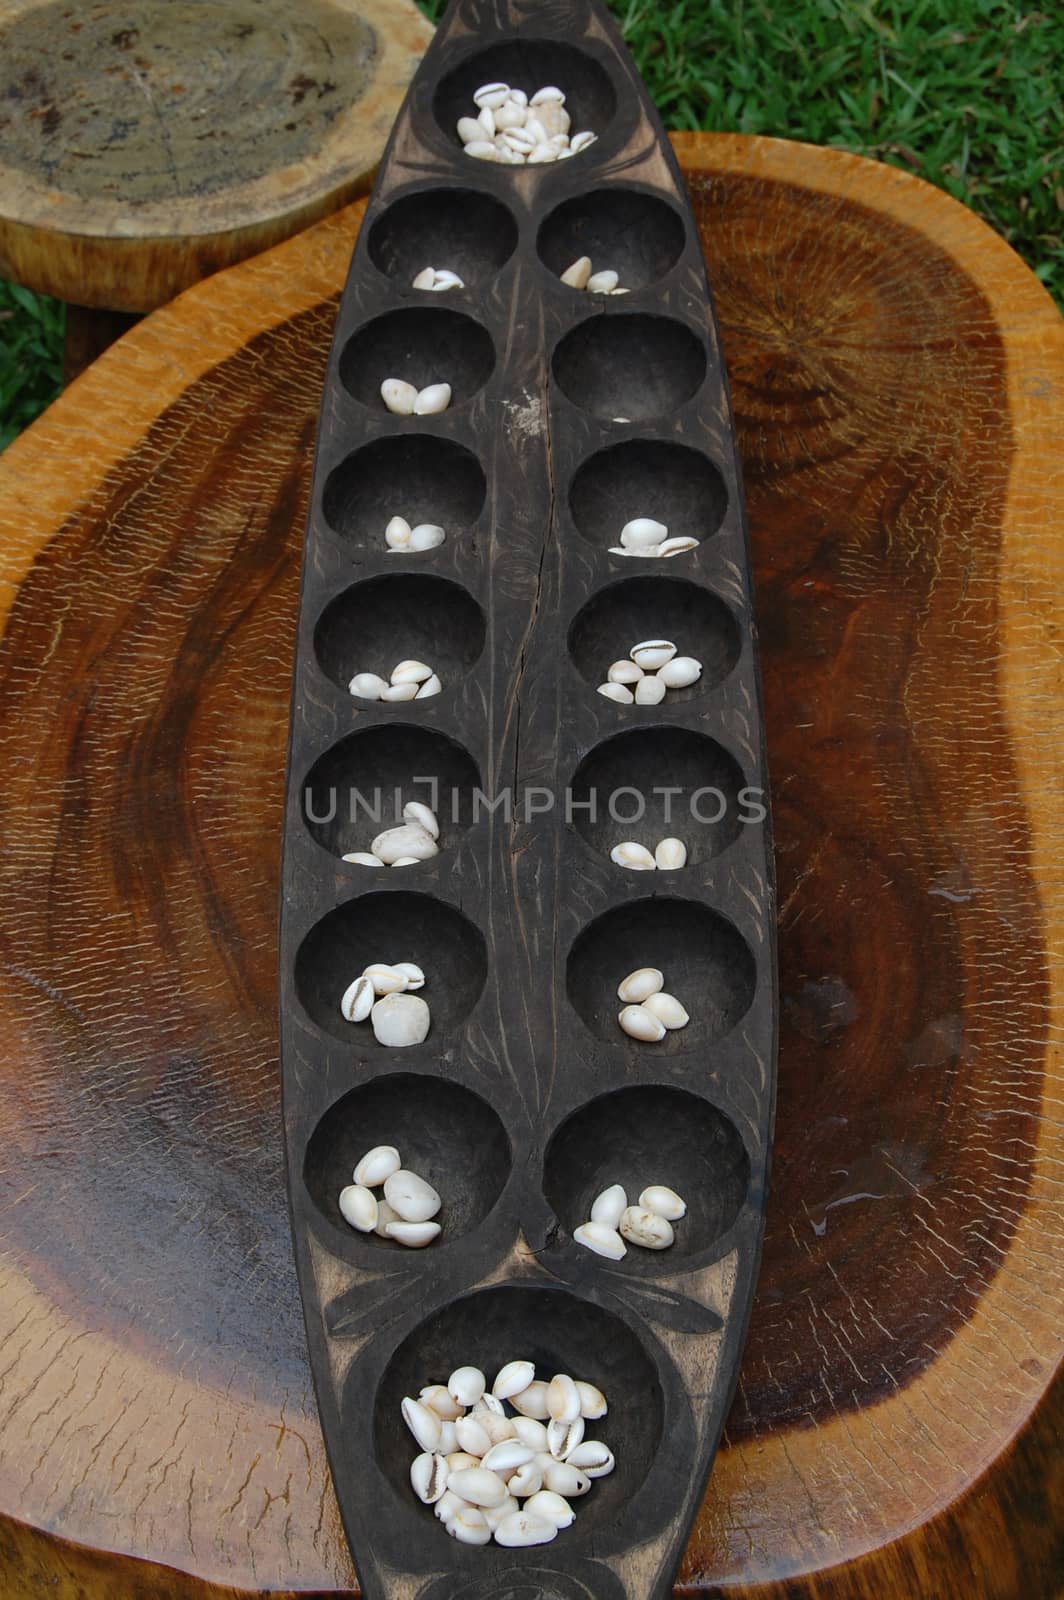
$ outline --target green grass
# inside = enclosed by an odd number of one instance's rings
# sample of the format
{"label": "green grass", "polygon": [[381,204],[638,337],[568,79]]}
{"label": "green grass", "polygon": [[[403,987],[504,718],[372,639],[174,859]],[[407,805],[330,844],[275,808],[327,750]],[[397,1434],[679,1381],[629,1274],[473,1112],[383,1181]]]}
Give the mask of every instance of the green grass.
{"label": "green grass", "polygon": [[[912,170],[971,206],[1016,248],[1059,301],[1064,303],[1064,115],[1059,84],[1064,51],[1064,6],[1048,0],[1045,12],[995,0],[719,0],[612,0],[611,6],[668,126],[680,129],[715,129],[784,136],[843,148]],[[62,309],[21,289],[0,284],[0,450],[53,396],[59,383]],[[434,20],[442,13],[444,0],[424,0],[423,8]]]}

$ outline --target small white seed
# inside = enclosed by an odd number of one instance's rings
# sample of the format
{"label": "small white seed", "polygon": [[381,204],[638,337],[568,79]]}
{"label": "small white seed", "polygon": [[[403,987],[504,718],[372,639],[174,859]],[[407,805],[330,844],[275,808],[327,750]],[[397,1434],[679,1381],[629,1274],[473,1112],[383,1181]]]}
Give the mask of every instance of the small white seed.
{"label": "small white seed", "polygon": [[592,1479],[607,1475],[615,1469],[615,1458],[607,1446],[601,1442],[588,1440],[579,1444],[567,1458],[567,1464],[583,1472]]}
{"label": "small white seed", "polygon": [[[602,1191],[593,1202],[590,1213],[590,1222],[599,1223],[609,1228],[616,1229],[623,1211],[627,1208],[628,1202],[625,1190],[620,1184],[615,1184]],[[582,1415],[587,1415],[582,1407]]]}
{"label": "small white seed", "polygon": [[645,675],[635,687],[635,704],[653,706],[661,703],[665,697],[666,686],[658,675]]}
{"label": "small white seed", "polygon": [[578,258],[560,275],[560,281],[568,286],[581,290],[586,288],[592,269],[591,258],[585,255]]}
{"label": "small white seed", "polygon": [[634,703],[634,696],[632,692],[626,685],[615,682],[607,682],[598,686],[597,691],[602,696],[619,704],[628,705]]}
{"label": "small white seed", "polygon": [[378,1201],[378,1218],[375,1232],[378,1236],[386,1239],[390,1237],[388,1230],[389,1225],[400,1220],[389,1204],[383,1198]]}
{"label": "small white seed", "polygon": [[520,1466],[533,1462],[536,1453],[516,1439],[516,1438],[502,1440],[491,1446],[484,1456],[482,1464],[488,1469],[501,1473],[515,1470]]}
{"label": "small white seed", "polygon": [[627,1035],[644,1042],[658,1042],[665,1036],[666,1030],[665,1025],[642,1005],[629,1005],[622,1009],[618,1016],[619,1025]]}
{"label": "small white seed", "polygon": [[[654,870],[656,865],[655,858],[647,848],[634,841],[625,841],[611,849],[610,856],[613,863],[630,870]],[[637,684],[637,701],[639,687]]]}
{"label": "small white seed", "polygon": [[510,1397],[510,1403],[522,1415],[540,1421],[545,1421],[549,1415],[547,1400],[548,1384],[543,1380],[535,1380],[518,1394]]}
{"label": "small white seed", "polygon": [[[433,1384],[421,1390],[418,1399],[435,1411],[444,1421],[455,1422],[463,1413],[463,1409],[443,1384]],[[440,1451],[445,1455],[451,1452]]]}
{"label": "small white seed", "polygon": [[379,700],[383,692],[388,686],[388,682],[377,674],[368,672],[359,672],[351,679],[349,685],[349,692],[354,697],[369,700]]}
{"label": "small white seed", "polygon": [[369,1017],[374,1000],[374,989],[372,981],[363,974],[351,983],[345,991],[341,999],[340,1010],[345,1019],[351,1022],[362,1022]]}
{"label": "small white seed", "polygon": [[689,536],[678,536],[664,540],[659,548],[658,555],[667,558],[686,553],[698,547],[699,541]]}
{"label": "small white seed", "polygon": [[494,1538],[497,1544],[506,1547],[523,1547],[549,1543],[557,1537],[559,1527],[545,1518],[531,1515],[525,1512],[519,1512],[501,1519],[494,1531]]}
{"label": "small white seed", "polygon": [[591,1486],[591,1480],[585,1473],[565,1462],[554,1461],[544,1470],[544,1482],[547,1489],[568,1499],[581,1496],[588,1492]]}
{"label": "small white seed", "polygon": [[533,1451],[548,1452],[548,1432],[543,1423],[533,1418],[519,1415],[511,1420],[515,1436]]}
{"label": "small white seed", "polygon": [[483,129],[476,117],[463,116],[457,120],[456,131],[463,144],[468,147],[471,143],[478,143],[483,141]]}
{"label": "small white seed", "polygon": [[[384,1197],[393,1208],[400,1219],[406,1222],[425,1222],[434,1217],[440,1209],[442,1200],[435,1188],[415,1173],[401,1168],[386,1178],[384,1185]],[[453,1381],[449,1379],[448,1390],[464,1405],[471,1405],[479,1395],[472,1400],[465,1400],[454,1386]],[[462,1371],[472,1371],[476,1369],[458,1369]]]}
{"label": "small white seed", "polygon": [[423,1452],[413,1459],[410,1470],[410,1481],[415,1493],[424,1504],[435,1504],[442,1496],[446,1490],[449,1470],[446,1460],[440,1455],[429,1452]]}
{"label": "small white seed", "polygon": [[594,132],[587,130],[578,133],[571,138],[569,147],[570,153],[575,155],[586,148],[598,138]]}
{"label": "small white seed", "polygon": [[419,290],[431,290],[434,286],[436,275],[435,269],[427,266],[417,273],[412,281],[412,288]]}
{"label": "small white seed", "polygon": [[665,1218],[640,1206],[630,1206],[623,1215],[619,1227],[622,1237],[631,1243],[650,1250],[660,1250],[670,1247],[674,1241],[674,1233],[671,1223]]}
{"label": "small white seed", "polygon": [[591,274],[586,286],[588,292],[595,294],[609,294],[618,284],[618,273],[611,270],[604,270]]}
{"label": "small white seed", "polygon": [[401,1219],[390,1221],[386,1227],[386,1236],[398,1243],[409,1248],[423,1248],[433,1242],[439,1235],[441,1231],[440,1225],[434,1222],[409,1223]]}
{"label": "small white seed", "polygon": [[412,683],[389,684],[381,693],[379,698],[382,702],[395,703],[407,702],[415,698],[417,694],[417,685]]}
{"label": "small white seed", "polygon": [[690,1020],[688,1012],[675,997],[664,992],[658,992],[648,998],[643,1004],[645,1009],[649,1011],[662,1022],[666,1029],[671,1031],[685,1027]]}
{"label": "small white seed", "polygon": [[[583,1418],[578,1414],[576,1418],[570,1421],[560,1421],[552,1419],[548,1426],[548,1452],[554,1459],[567,1460],[570,1453],[583,1439],[585,1424]],[[580,1405],[579,1392],[576,1391],[575,1405]]]}
{"label": "small white seed", "polygon": [[582,1380],[577,1380],[577,1386],[581,1399],[581,1415],[588,1420],[596,1420],[607,1414],[608,1408],[606,1398],[602,1391],[594,1385]]}
{"label": "small white seed", "polygon": [[347,863],[375,867],[383,867],[385,864],[381,859],[371,852],[358,851],[344,854],[341,859]]}
{"label": "small white seed", "polygon": [[374,1005],[370,1018],[375,1038],[384,1047],[402,1048],[422,1043],[429,1032],[431,1017],[428,1005],[419,996],[405,993],[394,993],[385,996]]}
{"label": "small white seed", "polygon": [[444,543],[445,533],[443,528],[437,525],[429,524],[419,524],[412,529],[409,544],[410,551],[420,553]]}
{"label": "small white seed", "polygon": [[564,104],[566,98],[564,93],[558,86],[549,85],[541,88],[531,96],[529,104],[534,107],[551,103]]}
{"label": "small white seed", "polygon": [[371,845],[371,851],[390,866],[399,856],[411,856],[419,860],[430,859],[438,853],[438,846],[434,836],[418,822],[406,822],[376,835]]}
{"label": "small white seed", "polygon": [[625,523],[620,533],[620,543],[627,548],[641,548],[652,545],[657,546],[668,537],[668,527],[652,518],[644,517],[637,517]]}
{"label": "small white seed", "polygon": [[447,1385],[448,1390],[457,1401],[468,1407],[476,1405],[485,1393],[486,1379],[482,1370],[472,1365],[467,1365],[454,1369],[449,1377]]}
{"label": "small white seed", "polygon": [[656,672],[677,655],[677,647],[673,642],[666,640],[647,640],[636,644],[629,650],[629,656],[647,672]]}
{"label": "small white seed", "polygon": [[703,670],[702,663],[695,658],[677,656],[659,669],[658,676],[668,689],[676,689],[689,686],[698,680]]}
{"label": "small white seed", "polygon": [[642,1004],[648,996],[661,991],[664,984],[663,972],[650,966],[637,969],[626,976],[619,985],[617,991],[617,997],[626,1003],[638,1005]]}
{"label": "small white seed", "polygon": [[510,86],[500,81],[481,85],[473,94],[474,101],[479,108],[501,106],[511,95]]}
{"label": "small white seed", "polygon": [[673,836],[659,841],[655,848],[654,855],[657,866],[661,870],[675,870],[685,867],[687,860],[687,847],[683,841]]}
{"label": "small white seed", "polygon": [[575,1519],[575,1513],[564,1497],[548,1490],[541,1490],[527,1501],[525,1509],[529,1514],[541,1517],[553,1523],[556,1528],[561,1529],[570,1526]]}
{"label": "small white seed", "polygon": [[434,1411],[410,1397],[402,1399],[401,1408],[402,1417],[422,1451],[434,1453],[440,1443],[441,1420]]}
{"label": "small white seed", "polygon": [[434,673],[419,686],[416,698],[421,699],[432,697],[439,694],[442,690],[442,683],[438,675]]}
{"label": "small white seed", "polygon": [[478,1466],[451,1474],[448,1487],[455,1493],[475,1506],[493,1506],[501,1504],[507,1496],[506,1486],[495,1473]]}
{"label": "small white seed", "polygon": [[573,1237],[575,1242],[608,1259],[619,1260],[626,1254],[626,1246],[617,1230],[597,1222],[587,1222],[580,1225],[574,1232]]}
{"label": "small white seed", "polygon": [[361,1185],[349,1185],[342,1190],[339,1197],[339,1209],[345,1221],[351,1226],[361,1232],[373,1232],[376,1226],[378,1209],[378,1202],[371,1190]]}
{"label": "small white seed", "polygon": [[362,975],[371,982],[374,992],[378,997],[405,991],[409,985],[409,978],[388,963],[374,963],[367,967]]}
{"label": "small white seed", "polygon": [[456,1436],[460,1449],[481,1460],[492,1448],[491,1440],[486,1431],[476,1419],[471,1416],[464,1416],[457,1419],[455,1423]]}
{"label": "small white seed", "polygon": [[426,387],[418,392],[413,409],[415,415],[427,415],[439,413],[445,410],[450,403],[452,396],[451,386],[443,381]]}
{"label": "small white seed", "polygon": [[[542,1487],[543,1478],[542,1467],[534,1460],[517,1468],[509,1478],[507,1486],[512,1496],[522,1499],[538,1493]],[[532,1419],[517,1418],[517,1421],[531,1421]]]}
{"label": "small white seed", "polygon": [[425,663],[414,659],[404,659],[395,666],[390,675],[392,685],[411,682],[419,685],[432,675],[433,668]]}
{"label": "small white seed", "polygon": [[500,1400],[505,1400],[523,1391],[534,1380],[535,1374],[534,1364],[526,1360],[515,1360],[505,1364],[499,1371],[492,1386],[492,1394]]}
{"label": "small white seed", "polygon": [[372,1148],[363,1155],[354,1169],[353,1178],[354,1183],[371,1189],[383,1185],[387,1178],[402,1167],[397,1147],[380,1145]]}
{"label": "small white seed", "polygon": [[380,391],[383,402],[389,411],[398,415],[409,415],[413,414],[418,391],[412,384],[395,378],[389,378],[382,382]]}
{"label": "small white seed", "polygon": [[640,1207],[672,1222],[682,1219],[686,1214],[687,1208],[686,1203],[676,1191],[664,1185],[650,1185],[641,1192],[638,1202]]}
{"label": "small white seed", "polygon": [[392,517],[387,524],[385,531],[385,541],[391,549],[404,549],[409,543],[412,532],[411,526],[405,518],[397,515]]}
{"label": "small white seed", "polygon": [[448,1533],[459,1542],[472,1545],[484,1545],[491,1542],[492,1532],[482,1511],[473,1506],[467,1506],[457,1512],[445,1523]]}

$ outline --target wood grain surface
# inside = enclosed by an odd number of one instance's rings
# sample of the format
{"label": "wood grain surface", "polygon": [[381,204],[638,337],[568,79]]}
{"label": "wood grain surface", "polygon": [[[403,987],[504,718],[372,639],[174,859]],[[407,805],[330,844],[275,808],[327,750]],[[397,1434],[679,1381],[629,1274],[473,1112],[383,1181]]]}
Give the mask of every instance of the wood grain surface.
{"label": "wood grain surface", "polygon": [[434,31],[411,0],[301,0],[297,8],[277,0],[100,0],[75,8],[61,0],[0,0],[0,274],[75,304],[130,312],[150,310],[213,271],[267,248],[333,211],[367,186],[411,76]]}
{"label": "wood grain surface", "polygon": [[[1060,917],[1061,323],[1046,294],[1008,248],[960,206],[908,176],[841,154],[773,141],[717,136],[678,139],[714,278],[740,433],[756,561],[780,890],[782,1032],[775,1172],[761,1284],[729,1431],[680,1576],[686,1591],[744,1597],[1034,1596],[1060,1592],[1059,1388],[1046,1394],[1061,1354]],[[121,339],[0,462],[0,536],[6,629],[0,654],[0,765],[5,783],[0,1028],[4,1149],[0,1161],[0,1595],[207,1597],[348,1592],[353,1584],[310,1393],[283,1203],[274,1009],[276,887],[296,584],[313,433],[329,331],[360,211],[356,208],[198,287]]]}

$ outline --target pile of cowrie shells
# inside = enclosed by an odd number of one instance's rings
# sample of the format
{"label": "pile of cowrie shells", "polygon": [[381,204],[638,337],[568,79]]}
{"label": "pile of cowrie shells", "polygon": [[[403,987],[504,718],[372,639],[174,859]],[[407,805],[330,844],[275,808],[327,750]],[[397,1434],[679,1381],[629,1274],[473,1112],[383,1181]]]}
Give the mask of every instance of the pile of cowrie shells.
{"label": "pile of cowrie shells", "polygon": [[565,108],[566,95],[557,86],[544,86],[531,95],[501,82],[483,85],[474,92],[477,116],[464,116],[458,119],[457,131],[466,155],[480,160],[513,165],[536,165],[569,158],[592,144],[597,136],[589,130],[570,136],[571,119]]}
{"label": "pile of cowrie shells", "polygon": [[421,553],[443,544],[446,537],[444,529],[438,525],[426,523],[412,526],[403,516],[396,515],[391,518],[385,527],[385,543],[391,553]]}
{"label": "pile of cowrie shells", "polygon": [[614,1184],[600,1193],[591,1207],[590,1219],[575,1230],[573,1237],[578,1244],[608,1259],[620,1260],[627,1254],[626,1241],[644,1249],[663,1250],[673,1245],[675,1236],[672,1224],[685,1216],[687,1207],[680,1195],[666,1185],[652,1184],[643,1189],[636,1205],[629,1205],[626,1192],[622,1185]]}
{"label": "pile of cowrie shells", "polygon": [[[382,1145],[371,1148],[360,1160],[353,1171],[353,1182],[342,1190],[339,1197],[339,1209],[345,1221],[360,1232],[374,1234],[410,1248],[424,1248],[439,1236],[442,1226],[433,1220],[443,1204],[439,1193],[419,1175],[402,1167],[399,1151],[395,1146]],[[372,1192],[383,1187],[383,1199]]]}
{"label": "pile of cowrie shells", "polygon": [[631,972],[618,986],[617,995],[624,1004],[617,1017],[622,1031],[639,1041],[655,1043],[663,1039],[667,1031],[674,1031],[686,1027],[690,1019],[687,1011],[678,999],[664,991],[664,976],[661,970],[654,967],[644,967]]}
{"label": "pile of cowrie shells", "polygon": [[[669,558],[686,553],[698,547],[700,541],[690,536],[669,536],[668,526],[652,518],[638,517],[627,521],[621,529],[619,546],[609,547],[609,553],[629,557],[652,558]],[[628,420],[623,418],[614,418],[615,422]]]}
{"label": "pile of cowrie shells", "polygon": [[411,1465],[410,1480],[416,1496],[433,1510],[450,1535],[462,1543],[514,1547],[549,1543],[576,1519],[570,1501],[589,1493],[594,1480],[614,1471],[615,1457],[605,1443],[585,1438],[586,1423],[607,1415],[607,1397],[592,1384],[558,1373],[548,1381],[536,1378],[534,1362],[516,1359],[501,1367],[489,1393],[484,1373],[476,1366],[462,1366],[452,1372],[446,1384],[433,1384],[401,1402],[402,1416],[421,1451]]}
{"label": "pile of cowrie shells", "polygon": [[423,988],[426,980],[422,969],[413,963],[402,962],[393,964],[377,962],[369,965],[345,990],[340,1000],[340,1010],[346,1021],[357,1023],[369,1020],[378,1043],[388,1047],[401,1048],[419,1044],[428,1036],[431,1020],[429,1005],[414,991]]}
{"label": "pile of cowrie shells", "polygon": [[408,802],[402,807],[403,822],[383,831],[374,838],[369,851],[357,851],[344,854],[341,859],[351,864],[374,867],[395,867],[412,865],[430,859],[438,853],[439,824],[436,815],[431,808],[420,802]]}
{"label": "pile of cowrie shells", "polygon": [[452,289],[465,287],[464,282],[457,273],[449,270],[426,267],[416,274],[412,282],[412,287],[417,290],[424,290],[432,292],[445,292]]}
{"label": "pile of cowrie shells", "polygon": [[594,294],[607,295],[623,295],[629,293],[628,289],[619,285],[619,274],[611,269],[602,269],[594,272],[591,257],[581,256],[560,274],[560,281],[570,287]]}
{"label": "pile of cowrie shells", "polygon": [[694,657],[678,655],[676,644],[665,639],[651,639],[633,645],[626,660],[615,661],[608,669],[607,681],[598,686],[597,692],[619,704],[658,705],[665,697],[667,690],[688,687],[697,681],[703,670],[703,664]]}
{"label": "pile of cowrie shells", "polygon": [[353,697],[367,700],[399,703],[431,697],[442,692],[442,682],[431,666],[414,659],[404,659],[393,668],[388,681],[373,672],[357,672],[349,682],[349,691]]}
{"label": "pile of cowrie shells", "polygon": [[610,858],[616,864],[630,870],[677,870],[687,864],[687,848],[683,841],[673,836],[658,841],[653,853],[646,847],[634,841],[625,841],[613,847],[610,852]]}
{"label": "pile of cowrie shells", "polygon": [[402,379],[388,378],[381,383],[380,390],[382,399],[389,412],[399,415],[428,415],[444,411],[450,403],[452,396],[451,386],[445,382],[437,382],[420,389]]}

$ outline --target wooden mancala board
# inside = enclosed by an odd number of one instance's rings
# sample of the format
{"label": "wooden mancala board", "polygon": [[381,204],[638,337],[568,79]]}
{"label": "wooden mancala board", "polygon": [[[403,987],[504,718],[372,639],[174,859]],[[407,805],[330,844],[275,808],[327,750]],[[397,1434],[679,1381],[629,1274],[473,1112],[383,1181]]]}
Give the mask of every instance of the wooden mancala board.
{"label": "wooden mancala board", "polygon": [[[774,912],[761,708],[741,484],[722,361],[699,242],[676,163],[623,43],[599,6],[461,2],[450,10],[413,84],[382,165],[343,298],[325,390],[306,543],[287,791],[280,982],[285,1114],[293,1225],[313,1368],[337,1494],[367,1596],[617,1598],[668,1594],[730,1402],[758,1264],[773,1108],[776,1035]],[[548,1545],[459,1544],[409,1485],[417,1445],[401,1418],[401,1401],[468,1362],[492,1373],[514,1358],[600,1386],[611,1409],[586,1431],[612,1449],[617,1467],[576,1502],[577,1520]],[[466,155],[455,129],[479,86],[497,80],[529,92],[559,85],[576,131],[597,134],[577,155],[553,163],[504,165]],[[377,1143],[389,1145],[442,1195],[441,1236],[422,1250],[349,1227],[337,1205],[359,1156]],[[573,1242],[597,1193],[619,1182],[633,1201],[649,1182],[668,1184],[688,1201],[671,1247],[607,1259]],[[418,964],[432,1024],[424,1043],[391,1049],[341,1014],[340,997],[369,962]],[[596,692],[612,662],[655,637],[702,661],[701,678],[656,704],[620,704]],[[691,1021],[652,1044],[621,1032],[617,984],[645,964],[660,968]],[[440,853],[413,866],[380,868],[343,861],[397,821],[394,793],[437,810]],[[443,692],[402,704],[353,698],[348,681],[413,657],[434,667]],[[699,545],[671,558],[611,554],[624,523],[650,515]],[[393,415],[379,392],[386,378],[453,387],[448,408],[429,415]],[[668,835],[688,845],[684,868],[642,873],[614,864],[610,850],[627,839],[650,847]],[[444,527],[445,542],[419,554],[389,550],[384,529],[394,515]],[[559,281],[579,256],[617,272],[626,296],[592,294]],[[436,293],[411,286],[425,266],[456,271],[464,286]]]}

